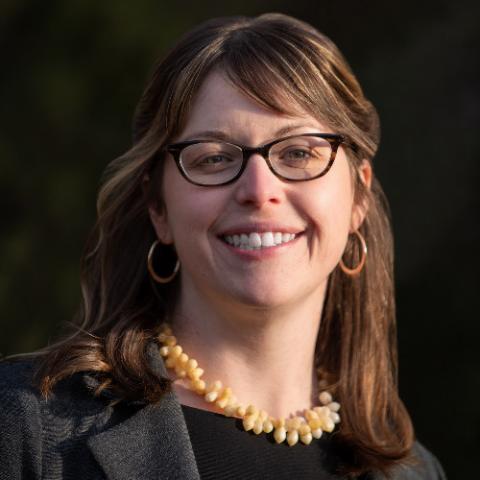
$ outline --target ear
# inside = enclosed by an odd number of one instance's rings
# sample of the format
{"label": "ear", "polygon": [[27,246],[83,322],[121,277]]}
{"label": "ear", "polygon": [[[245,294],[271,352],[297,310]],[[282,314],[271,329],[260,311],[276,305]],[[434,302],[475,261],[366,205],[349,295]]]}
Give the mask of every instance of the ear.
{"label": "ear", "polygon": [[164,207],[159,207],[151,204],[148,208],[150,218],[155,231],[157,236],[161,243],[168,245],[173,244],[173,239],[170,228],[168,222],[168,218],[166,210]]}
{"label": "ear", "polygon": [[168,222],[168,215],[165,206],[160,204],[159,200],[157,198],[153,198],[149,193],[149,185],[150,179],[148,175],[145,175],[142,184],[143,193],[147,203],[149,216],[157,236],[161,243],[166,245],[173,244],[173,239]]}
{"label": "ear", "polygon": [[[356,202],[354,197],[354,202],[352,208],[351,222],[350,229],[350,233],[352,233],[360,228],[364,220],[369,208],[367,196],[363,196],[359,203]],[[372,174],[373,174],[372,169],[371,163],[365,159],[358,168],[357,173],[366,190],[371,190]]]}

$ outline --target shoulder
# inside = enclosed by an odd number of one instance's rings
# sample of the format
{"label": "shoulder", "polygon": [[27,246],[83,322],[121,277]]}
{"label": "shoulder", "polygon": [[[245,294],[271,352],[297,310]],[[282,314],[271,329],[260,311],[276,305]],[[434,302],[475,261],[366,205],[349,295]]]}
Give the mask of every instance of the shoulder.
{"label": "shoulder", "polygon": [[2,418],[9,417],[13,418],[27,414],[42,416],[67,418],[72,416],[81,417],[99,413],[107,408],[108,402],[106,398],[95,397],[92,392],[94,384],[88,374],[79,373],[61,381],[54,387],[53,391],[47,398],[43,397],[34,381],[34,376],[39,360],[35,358],[18,359],[0,361],[0,402]]}
{"label": "shoulder", "polygon": [[117,421],[119,417],[107,399],[94,396],[86,381],[86,374],[79,373],[58,383],[49,397],[44,398],[34,383],[34,374],[39,361],[33,358],[25,360],[5,360],[0,363],[0,438],[0,479],[43,478],[64,478],[65,475],[75,479],[79,469],[85,472],[84,478],[96,478],[97,466],[91,459],[87,446],[88,439]]}
{"label": "shoulder", "polygon": [[0,432],[0,452],[3,460],[0,465],[0,478],[21,478],[22,472],[26,472],[33,478],[40,478],[41,470],[40,462],[38,460],[41,456],[41,426],[39,396],[31,384],[33,361],[1,361],[0,366]]}
{"label": "shoulder", "polygon": [[3,360],[0,364],[0,405],[1,419],[4,421],[9,418],[18,420],[24,413],[37,411],[40,397],[39,393],[33,385],[32,379],[33,375],[34,364],[34,360]]}
{"label": "shoulder", "polygon": [[431,479],[437,479],[446,480],[446,476],[440,463],[436,457],[419,442],[417,441],[414,445],[413,451],[419,460],[422,472],[426,475],[421,478]]}
{"label": "shoulder", "polygon": [[32,375],[34,360],[33,358],[26,359],[4,359],[0,360],[0,386],[13,386],[17,385],[19,381],[27,381]]}
{"label": "shoulder", "polygon": [[446,480],[446,476],[441,465],[435,456],[419,442],[417,441],[413,444],[411,459],[407,462],[395,468],[391,476],[391,480]]}

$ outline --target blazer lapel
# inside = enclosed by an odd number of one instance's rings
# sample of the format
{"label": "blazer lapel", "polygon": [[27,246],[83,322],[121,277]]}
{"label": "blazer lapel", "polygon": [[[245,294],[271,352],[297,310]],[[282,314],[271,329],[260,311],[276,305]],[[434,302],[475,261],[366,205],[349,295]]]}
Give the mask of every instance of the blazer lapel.
{"label": "blazer lapel", "polygon": [[[155,405],[149,404],[139,410],[125,421],[91,437],[87,444],[96,460],[102,467],[109,480],[132,480],[136,479],[149,480],[173,479],[184,480],[201,480],[198,471],[186,424],[180,405],[172,391],[164,395],[161,401]],[[166,371],[156,345],[151,345],[149,351],[152,364],[159,376],[166,376]]]}

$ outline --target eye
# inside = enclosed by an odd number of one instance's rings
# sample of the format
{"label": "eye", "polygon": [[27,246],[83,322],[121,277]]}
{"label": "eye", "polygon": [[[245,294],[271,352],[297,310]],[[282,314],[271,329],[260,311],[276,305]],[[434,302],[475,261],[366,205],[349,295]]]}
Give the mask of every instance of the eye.
{"label": "eye", "polygon": [[218,154],[207,156],[196,160],[195,164],[198,165],[215,165],[226,164],[233,161],[233,159],[227,156]]}
{"label": "eye", "polygon": [[227,143],[215,142],[199,142],[188,146],[184,149],[180,158],[185,169],[190,170],[197,170],[205,173],[216,172],[220,170],[227,169],[242,159],[241,150]]}
{"label": "eye", "polygon": [[188,168],[192,169],[215,170],[223,169],[228,167],[235,163],[235,159],[228,155],[220,154],[206,154],[193,159],[189,163]]}
{"label": "eye", "polygon": [[285,165],[296,167],[305,167],[312,159],[312,149],[302,146],[293,146],[286,148],[279,152],[278,159]]}
{"label": "eye", "polygon": [[302,160],[310,158],[311,154],[311,153],[310,149],[302,148],[292,148],[287,150],[283,156],[283,158],[285,158],[295,160]]}

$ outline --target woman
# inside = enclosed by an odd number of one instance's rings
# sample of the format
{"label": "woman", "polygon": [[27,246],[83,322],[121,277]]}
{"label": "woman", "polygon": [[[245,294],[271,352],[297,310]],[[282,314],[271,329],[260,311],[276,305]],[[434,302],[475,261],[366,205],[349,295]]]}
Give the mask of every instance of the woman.
{"label": "woman", "polygon": [[84,255],[82,278],[83,303],[78,314],[78,328],[64,339],[21,362],[6,362],[2,365],[1,412],[1,478],[197,478],[364,478],[431,479],[445,478],[436,460],[415,441],[411,421],[397,393],[391,233],[385,199],[371,168],[380,135],[377,115],[333,42],[306,24],[278,13],[252,18],[226,18],[207,22],[186,35],[157,66],[135,112],[133,148],[109,165],[98,199],[98,220]]}

